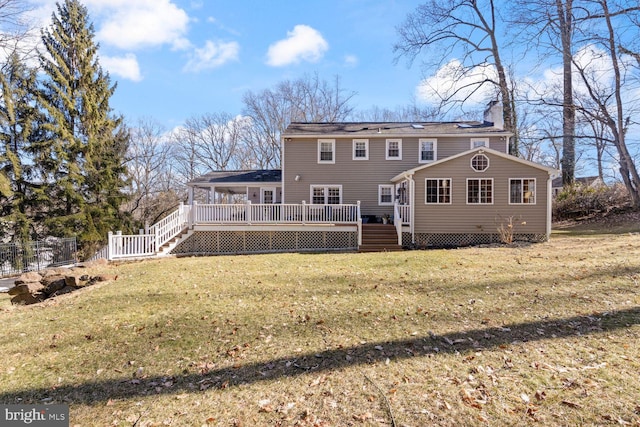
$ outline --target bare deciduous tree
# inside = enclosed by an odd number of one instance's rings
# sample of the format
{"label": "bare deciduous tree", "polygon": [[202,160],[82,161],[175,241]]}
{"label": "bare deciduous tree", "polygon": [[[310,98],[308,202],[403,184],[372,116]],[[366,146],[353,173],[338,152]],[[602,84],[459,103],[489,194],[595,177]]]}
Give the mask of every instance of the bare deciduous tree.
{"label": "bare deciduous tree", "polygon": [[[452,78],[463,82],[447,93],[437,92],[441,98],[440,107],[447,107],[453,104],[466,102],[474,94],[487,85],[492,85],[503,106],[504,128],[516,134],[515,112],[507,70],[501,56],[501,45],[497,28],[502,24],[493,0],[431,0],[419,6],[413,13],[408,15],[405,21],[398,29],[400,41],[395,44],[394,51],[400,56],[408,56],[411,62],[424,50],[431,49],[433,54],[425,63],[429,70],[439,69],[453,57],[461,55],[461,65],[450,71],[455,74]],[[511,139],[510,153],[518,155],[518,137]],[[488,73],[478,73],[478,70],[495,69],[495,77]]]}

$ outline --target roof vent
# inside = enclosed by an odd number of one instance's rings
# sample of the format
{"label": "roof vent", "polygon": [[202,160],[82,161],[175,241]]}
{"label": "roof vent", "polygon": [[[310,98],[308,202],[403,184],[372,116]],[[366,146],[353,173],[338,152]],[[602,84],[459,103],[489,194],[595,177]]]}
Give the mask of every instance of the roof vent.
{"label": "roof vent", "polygon": [[424,129],[424,126],[420,124],[413,124],[410,126],[414,129]]}

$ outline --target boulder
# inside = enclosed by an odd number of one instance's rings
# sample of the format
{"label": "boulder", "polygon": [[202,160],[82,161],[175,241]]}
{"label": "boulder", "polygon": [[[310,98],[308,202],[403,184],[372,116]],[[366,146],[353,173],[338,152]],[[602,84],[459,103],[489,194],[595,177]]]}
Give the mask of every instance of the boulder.
{"label": "boulder", "polygon": [[42,277],[39,273],[35,272],[26,272],[28,273],[24,273],[16,279],[14,283],[17,285],[20,284],[26,283],[39,282],[42,278]]}
{"label": "boulder", "polygon": [[15,286],[8,291],[9,295],[33,294],[41,292],[45,287],[39,282],[31,282],[29,283],[22,283]]}
{"label": "boulder", "polygon": [[74,292],[77,288],[70,286],[66,286],[56,291],[50,295],[48,296],[51,298],[61,295],[69,293]]}
{"label": "boulder", "polygon": [[93,277],[92,280],[95,282],[101,282],[113,280],[117,280],[118,275],[106,275],[102,274],[104,275],[98,275]]}
{"label": "boulder", "polygon": [[25,305],[32,304],[40,302],[44,299],[41,294],[36,294],[25,293],[14,296],[11,300],[11,304],[21,304]]}
{"label": "boulder", "polygon": [[66,285],[66,280],[64,276],[56,275],[45,276],[41,281],[41,284],[45,287],[43,292],[47,294],[51,294],[65,287]]}
{"label": "boulder", "polygon": [[90,277],[87,275],[66,275],[65,278],[66,285],[69,286],[76,288],[80,288],[85,286],[89,283]]}

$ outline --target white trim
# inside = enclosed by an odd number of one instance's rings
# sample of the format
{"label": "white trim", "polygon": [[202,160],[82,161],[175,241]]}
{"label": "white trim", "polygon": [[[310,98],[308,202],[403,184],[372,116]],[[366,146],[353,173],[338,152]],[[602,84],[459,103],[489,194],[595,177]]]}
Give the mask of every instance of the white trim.
{"label": "white trim", "polygon": [[[453,197],[453,189],[452,191],[453,179],[451,178],[441,178],[429,177],[425,179],[425,192],[424,205],[451,205]],[[427,202],[427,180],[438,180],[438,198],[439,200],[440,181],[449,180],[449,202],[439,202],[441,201],[433,202]]]}
{"label": "white trim", "polygon": [[[532,206],[537,204],[537,178],[508,178],[508,204],[511,205]],[[511,186],[512,181],[516,181],[517,180],[521,182],[525,180],[534,182],[533,197],[533,203],[525,203],[524,201],[518,202],[511,202]],[[524,200],[524,191],[521,195],[521,200]]]}
{"label": "white trim", "polygon": [[[369,160],[369,139],[365,139],[359,138],[361,139],[353,139],[352,142],[352,160],[356,161],[365,160]],[[363,157],[356,157],[356,143],[362,143],[362,141],[365,145],[365,156]]]}
{"label": "white trim", "polygon": [[313,201],[313,188],[325,188],[325,194],[324,196],[325,200],[323,204],[328,204],[328,188],[338,188],[340,193],[339,196],[340,199],[338,204],[342,204],[343,194],[343,186],[340,184],[312,184],[309,186],[310,190],[310,204],[314,204]]}
{"label": "white trim", "polygon": [[[420,138],[418,142],[418,162],[422,164],[426,163],[430,163],[436,161],[437,159],[437,139],[433,138]],[[433,144],[433,159],[431,160],[423,160],[422,157],[422,143],[424,142],[429,142]]]}
{"label": "white trim", "polygon": [[[494,195],[495,191],[494,178],[466,178],[466,187],[465,196],[466,204],[475,206],[482,205],[494,205]],[[483,180],[491,182],[491,201],[488,203],[476,202],[478,203],[469,202],[469,181],[483,181]]]}
{"label": "white trim", "polygon": [[[489,148],[490,140],[489,138],[485,138],[471,137],[470,140],[470,149],[473,149],[483,147]],[[474,142],[481,142],[485,144],[476,146]]]}
{"label": "white trim", "polygon": [[[335,164],[336,156],[336,150],[335,139],[318,139],[317,144],[317,164]],[[321,155],[322,151],[321,150],[322,144],[325,144],[330,142],[331,146],[332,160],[321,160]]]}
{"label": "white trim", "polygon": [[482,153],[486,153],[500,157],[508,160],[540,170],[546,171],[550,176],[559,174],[559,170],[552,168],[501,152],[490,148],[482,147],[456,154],[452,156],[441,159],[434,162],[422,165],[405,171],[400,173],[391,179],[393,183],[415,173],[423,169],[432,167],[470,154],[475,152]]}
{"label": "white trim", "polygon": [[277,198],[276,187],[260,187],[260,204],[266,204],[264,200],[264,192],[267,191],[271,191],[272,193],[272,200],[271,204],[277,204]]}
{"label": "white trim", "polygon": [[[479,152],[471,157],[470,160],[470,166],[473,171],[477,173],[483,173],[487,171],[490,167],[490,158],[482,152]],[[473,160],[478,157],[481,156],[485,158],[486,159],[487,167],[481,170],[476,169],[473,165]]]}
{"label": "white trim", "polygon": [[[395,185],[391,184],[379,184],[378,187],[378,205],[381,206],[393,206],[394,204],[395,190]],[[391,198],[390,202],[383,202],[381,201],[382,191],[383,188],[387,188],[390,189],[390,194]]]}
{"label": "white trim", "polygon": [[[387,140],[386,138],[385,151],[385,160],[402,160],[402,139],[400,138],[388,138]],[[389,156],[389,144],[392,142],[397,142],[398,144],[398,151],[399,155],[393,157]]]}

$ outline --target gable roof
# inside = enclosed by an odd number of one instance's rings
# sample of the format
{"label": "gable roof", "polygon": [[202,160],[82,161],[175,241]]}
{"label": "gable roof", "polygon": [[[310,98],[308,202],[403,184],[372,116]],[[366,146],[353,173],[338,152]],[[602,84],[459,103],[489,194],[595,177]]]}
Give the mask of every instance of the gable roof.
{"label": "gable roof", "polygon": [[186,186],[197,186],[200,184],[243,184],[247,185],[265,183],[281,183],[282,174],[280,169],[275,169],[273,170],[229,171],[216,171],[208,173],[188,182]]}
{"label": "gable roof", "polygon": [[474,153],[488,153],[505,159],[531,167],[546,171],[550,175],[554,175],[560,172],[558,170],[533,162],[485,147],[478,147],[471,149],[449,157],[416,167],[403,172],[397,175],[390,180],[393,182],[398,181],[403,179],[410,175],[412,175],[421,170],[445,163],[464,156]]}
{"label": "gable roof", "polygon": [[394,137],[425,137],[462,135],[471,136],[487,136],[491,135],[502,136],[512,136],[512,133],[493,126],[493,123],[473,121],[460,121],[456,122],[340,122],[320,123],[292,122],[281,135],[285,138],[305,136],[334,138],[339,137],[379,137],[383,136]]}

